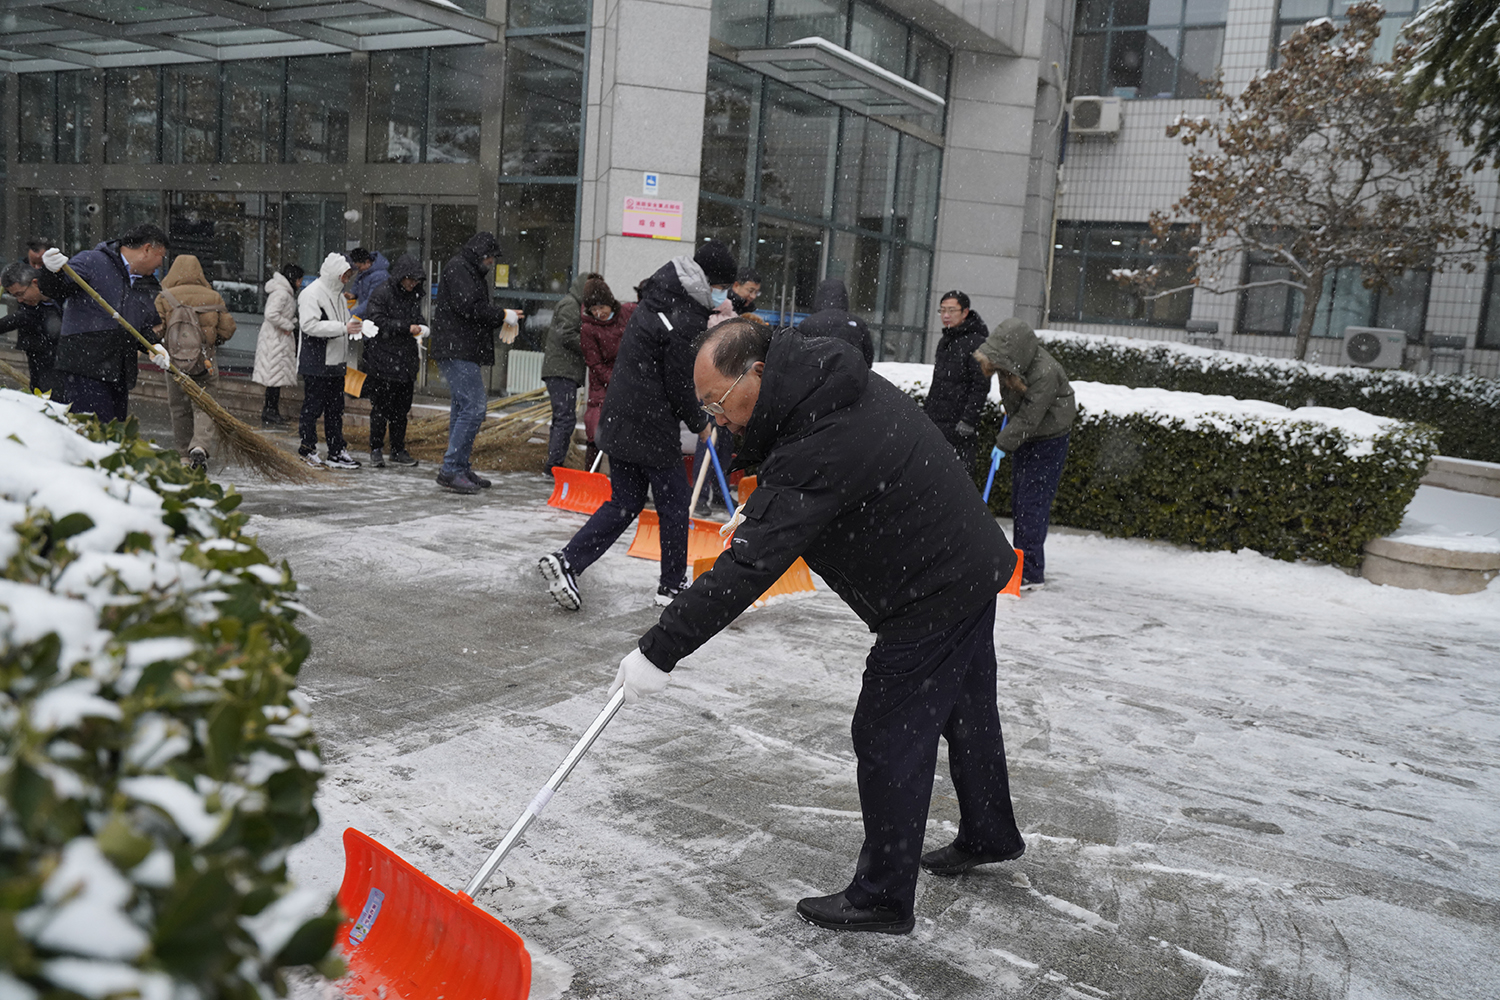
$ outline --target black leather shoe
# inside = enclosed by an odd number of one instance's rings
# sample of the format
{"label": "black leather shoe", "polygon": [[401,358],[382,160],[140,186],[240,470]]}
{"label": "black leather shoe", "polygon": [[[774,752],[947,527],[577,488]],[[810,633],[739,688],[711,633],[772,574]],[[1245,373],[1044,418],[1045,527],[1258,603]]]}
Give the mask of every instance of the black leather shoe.
{"label": "black leather shoe", "polygon": [[1025,852],[1025,843],[1012,852],[998,853],[971,853],[960,848],[953,844],[922,855],[920,861],[922,868],[930,874],[947,877],[961,874],[977,866],[1014,860],[1020,858]]}
{"label": "black leather shoe", "polygon": [[851,905],[843,892],[833,895],[803,898],[797,905],[797,914],[804,922],[832,930],[874,932],[892,934],[908,934],[914,928],[914,916],[901,917],[893,910],[883,907],[861,908]]}

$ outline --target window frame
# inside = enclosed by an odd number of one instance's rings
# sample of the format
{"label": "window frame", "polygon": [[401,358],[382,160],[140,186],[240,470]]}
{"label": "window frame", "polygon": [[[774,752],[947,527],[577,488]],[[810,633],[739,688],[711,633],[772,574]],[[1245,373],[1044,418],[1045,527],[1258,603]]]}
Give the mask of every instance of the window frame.
{"label": "window frame", "polygon": [[[1145,254],[1136,249],[1115,251],[1095,249],[1092,245],[1095,235],[1113,230],[1138,234],[1137,247],[1151,236],[1150,223],[1127,221],[1059,220],[1054,241],[1052,273],[1048,291],[1048,322],[1081,323],[1173,329],[1180,329],[1191,314],[1195,290],[1180,292],[1168,299],[1148,300],[1133,291],[1142,311],[1142,316],[1115,316],[1086,313],[1089,265],[1091,261],[1115,262],[1118,269],[1149,266],[1165,262],[1191,263],[1190,247],[1197,243],[1199,228],[1191,224],[1172,226],[1173,235],[1184,238],[1182,252]],[[1061,312],[1057,284],[1064,265],[1071,267],[1074,260],[1078,261],[1076,269],[1079,276],[1073,299],[1066,313]],[[1157,317],[1155,312],[1169,308],[1180,315]],[[1067,236],[1072,236],[1078,249],[1072,250],[1065,245]]]}
{"label": "window frame", "polygon": [[[1202,99],[1206,96],[1200,91],[1209,79],[1186,74],[1183,59],[1190,34],[1218,31],[1218,53],[1214,68],[1215,75],[1222,69],[1229,3],[1225,0],[1222,21],[1188,21],[1188,2],[1179,2],[1175,20],[1152,21],[1149,9],[1144,22],[1116,23],[1116,13],[1120,6],[1119,0],[1109,2],[1107,22],[1102,27],[1087,27],[1084,12],[1085,6],[1098,0],[1076,0],[1073,31],[1070,40],[1070,62],[1068,97],[1085,96],[1112,96],[1127,100]],[[1174,48],[1171,55],[1172,85],[1169,93],[1144,93],[1124,94],[1116,93],[1123,88],[1111,85],[1118,36],[1144,34],[1148,43],[1153,32],[1175,32]],[[1076,57],[1078,45],[1103,37],[1103,47],[1099,63],[1100,79],[1085,85],[1078,76],[1082,66]],[[1199,92],[1185,93],[1183,83],[1189,77],[1195,81]],[[1140,70],[1143,80],[1147,71],[1144,59]]]}

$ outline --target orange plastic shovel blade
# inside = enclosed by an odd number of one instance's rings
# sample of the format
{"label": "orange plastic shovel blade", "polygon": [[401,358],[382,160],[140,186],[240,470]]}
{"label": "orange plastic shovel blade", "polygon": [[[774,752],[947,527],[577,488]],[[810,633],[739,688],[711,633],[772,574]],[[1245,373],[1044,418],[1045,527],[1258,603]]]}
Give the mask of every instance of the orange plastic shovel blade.
{"label": "orange plastic shovel blade", "polygon": [[598,473],[556,467],[552,470],[554,478],[554,489],[548,501],[549,505],[565,510],[587,514],[591,514],[612,497],[612,487],[608,476]]}
{"label": "orange plastic shovel blade", "polygon": [[1016,564],[1012,576],[1000,593],[1016,597],[1020,596],[1020,588],[1024,555],[1023,550],[1013,549],[1017,558]]}
{"label": "orange plastic shovel blade", "polygon": [[[688,541],[688,561],[690,565],[699,558],[714,557],[729,546],[729,539],[721,536],[719,532],[723,525],[719,522],[704,519],[690,518]],[[659,515],[654,510],[643,510],[639,515],[636,533],[626,554],[633,557],[659,561],[661,557]]]}
{"label": "orange plastic shovel blade", "polygon": [[338,901],[348,917],[334,941],[349,966],[348,976],[338,984],[347,995],[376,1000],[524,1000],[529,994],[532,964],[520,936],[464,895],[443,887],[369,836],[349,827],[344,834],[346,866]]}

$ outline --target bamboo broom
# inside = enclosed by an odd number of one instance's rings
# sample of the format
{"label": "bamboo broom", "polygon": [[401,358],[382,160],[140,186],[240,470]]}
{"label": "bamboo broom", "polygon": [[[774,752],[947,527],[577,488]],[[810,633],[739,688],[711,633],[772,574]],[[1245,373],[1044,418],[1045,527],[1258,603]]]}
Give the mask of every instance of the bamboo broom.
{"label": "bamboo broom", "polygon": [[11,380],[15,382],[22,392],[30,392],[30,383],[28,378],[23,377],[20,372],[4,360],[0,360],[0,373]]}
{"label": "bamboo broom", "polygon": [[[449,433],[449,415],[438,415],[410,421],[407,432],[407,440],[423,443],[433,443],[440,439],[446,441]],[[529,402],[545,395],[547,390],[544,388],[488,401],[486,411],[491,412],[520,403]]]}
{"label": "bamboo broom", "polygon": [[[273,482],[307,483],[316,478],[312,470],[291,458],[288,454],[231,414],[189,376],[169,360],[167,372],[180,388],[214,423],[221,443],[228,457],[241,462]],[[153,345],[69,265],[64,263],[62,271],[85,292],[119,324],[149,350]]]}

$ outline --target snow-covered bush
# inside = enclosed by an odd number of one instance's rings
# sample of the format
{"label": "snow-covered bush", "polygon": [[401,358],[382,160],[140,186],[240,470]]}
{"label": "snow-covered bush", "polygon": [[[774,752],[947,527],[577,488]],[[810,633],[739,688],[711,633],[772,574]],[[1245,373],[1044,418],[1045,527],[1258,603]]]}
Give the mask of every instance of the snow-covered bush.
{"label": "snow-covered bush", "polygon": [[[1074,381],[1079,410],[1052,515],[1053,523],[1097,530],[1112,536],[1155,538],[1211,550],[1248,548],[1282,559],[1305,558],[1348,566],[1359,565],[1365,541],[1395,532],[1437,445],[1435,430],[1354,410],[1309,407],[1293,410],[1269,402]],[[980,457],[973,474],[981,485],[988,471],[989,449],[1001,422],[998,392],[993,390],[979,427]],[[931,381],[931,365],[877,364],[875,370],[919,398]],[[1010,513],[1010,462],[1006,460],[995,478],[990,505],[999,514]]]}
{"label": "snow-covered bush", "polygon": [[286,566],[273,566],[244,531],[237,497],[137,436],[134,421],[102,427],[90,418],[70,418],[41,398],[0,390],[0,887],[0,997],[11,1000],[139,995],[144,1000],[248,1000],[280,991],[282,966],[326,962],[338,915],[288,886],[285,857],[319,822],[312,802],[322,768],[305,704],[294,683],[309,643],[294,626],[296,586]]}
{"label": "snow-covered bush", "polygon": [[1267,358],[1165,342],[1047,330],[1037,332],[1049,353],[1060,362],[1071,379],[1263,400],[1294,408],[1310,405],[1338,408],[1352,407],[1378,415],[1431,425],[1441,431],[1441,455],[1500,463],[1500,381],[1471,375],[1418,375],[1410,372],[1320,365],[1286,359]]}

